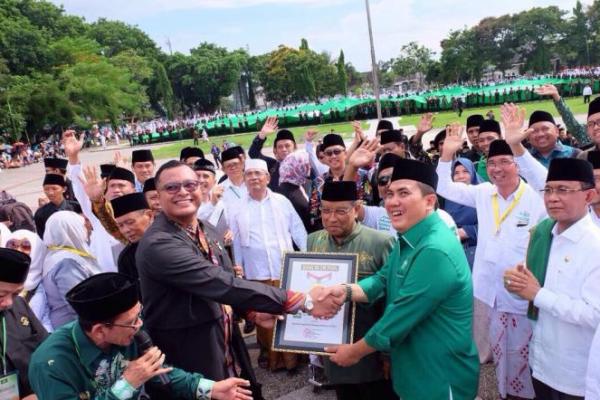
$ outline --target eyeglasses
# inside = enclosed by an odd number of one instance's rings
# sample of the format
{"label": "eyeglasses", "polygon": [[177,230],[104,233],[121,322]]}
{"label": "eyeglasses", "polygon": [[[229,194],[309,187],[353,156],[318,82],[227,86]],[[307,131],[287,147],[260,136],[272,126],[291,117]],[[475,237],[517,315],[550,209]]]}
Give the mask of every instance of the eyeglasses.
{"label": "eyeglasses", "polygon": [[199,181],[195,180],[187,180],[180,182],[170,182],[163,185],[162,190],[163,190],[170,194],[175,194],[179,193],[182,187],[189,193],[196,191],[200,185]]}
{"label": "eyeglasses", "polygon": [[327,150],[323,152],[326,156],[330,157],[334,155],[337,156],[341,154],[341,153],[345,151],[344,149],[333,149],[331,150]]}
{"label": "eyeglasses", "polygon": [[388,175],[384,176],[380,176],[377,181],[378,186],[386,186],[390,183],[391,179],[391,175]]}
{"label": "eyeglasses", "polygon": [[20,250],[30,251],[32,247],[31,243],[27,239],[20,241],[13,239],[12,239],[6,242],[6,248],[13,249],[11,250],[15,250],[22,249]]}
{"label": "eyeglasses", "polygon": [[595,120],[597,121],[589,121],[587,122],[587,126],[589,129],[593,129],[597,126],[600,126],[600,120]]}
{"label": "eyeglasses", "polygon": [[108,323],[103,324],[106,326],[120,327],[124,328],[137,329],[142,319],[142,313],[143,309],[140,309],[140,311],[136,317],[132,324],[128,324]]}
{"label": "eyeglasses", "polygon": [[501,160],[497,162],[492,161],[488,161],[487,164],[488,167],[493,168],[499,167],[503,168],[513,164],[515,162],[512,160]]}
{"label": "eyeglasses", "polygon": [[348,215],[352,209],[352,207],[348,207],[350,208],[343,208],[333,209],[321,208],[321,214],[324,215],[328,215],[335,214],[336,216],[343,217]]}
{"label": "eyeglasses", "polygon": [[552,195],[554,192],[558,197],[563,197],[573,193],[588,190],[583,188],[579,189],[574,189],[563,187],[554,188],[550,187],[547,187],[539,191],[545,195]]}

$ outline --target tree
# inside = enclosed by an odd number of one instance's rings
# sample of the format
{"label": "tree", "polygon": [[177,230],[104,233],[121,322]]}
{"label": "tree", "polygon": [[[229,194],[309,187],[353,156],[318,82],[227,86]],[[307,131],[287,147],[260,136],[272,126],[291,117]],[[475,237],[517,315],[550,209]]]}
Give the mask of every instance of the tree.
{"label": "tree", "polygon": [[337,70],[338,85],[337,89],[339,94],[341,94],[345,96],[348,92],[348,75],[347,73],[345,59],[343,50],[340,50],[340,52],[336,66]]}
{"label": "tree", "polygon": [[405,78],[418,75],[421,86],[422,85],[424,77],[435,53],[424,46],[420,45],[416,42],[411,42],[401,47],[400,55],[391,61],[391,69],[397,76]]}
{"label": "tree", "polygon": [[126,24],[120,21],[111,21],[104,18],[100,18],[91,25],[88,33],[89,37],[98,42],[103,48],[103,54],[109,58],[125,50],[134,50],[137,54],[155,59],[159,57],[160,53],[155,43],[147,34],[137,27]]}
{"label": "tree", "polygon": [[309,49],[308,43],[306,39],[302,37],[301,42],[299,49],[302,50],[308,51]]}
{"label": "tree", "polygon": [[593,36],[599,31],[591,31],[588,17],[580,1],[578,1],[572,11],[572,16],[564,25],[564,29],[565,33],[563,39],[559,42],[560,52],[564,58],[562,61],[569,65],[591,65],[592,55],[590,52],[590,45],[593,41]]}

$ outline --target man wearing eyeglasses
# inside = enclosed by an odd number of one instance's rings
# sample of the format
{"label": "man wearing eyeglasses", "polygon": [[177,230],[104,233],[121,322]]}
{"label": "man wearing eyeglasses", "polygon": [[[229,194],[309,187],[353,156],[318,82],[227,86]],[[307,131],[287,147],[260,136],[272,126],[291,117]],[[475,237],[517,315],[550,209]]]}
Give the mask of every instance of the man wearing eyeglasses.
{"label": "man wearing eyeglasses", "polygon": [[37,399],[32,389],[27,373],[32,353],[48,335],[46,331],[24,299],[18,295],[23,289],[29,270],[31,259],[27,254],[17,250],[0,248],[0,348],[2,352],[0,356],[0,393],[3,398],[14,399],[33,400]]}
{"label": "man wearing eyeglasses", "polygon": [[553,159],[550,164],[543,192],[544,203],[549,216],[533,228],[525,262],[505,272],[503,282],[510,292],[529,302],[528,317],[535,322],[530,348],[530,360],[536,397],[543,399],[556,399],[583,400],[585,392],[585,378],[590,349],[595,331],[600,321],[600,259],[591,255],[597,252],[600,241],[600,229],[593,222],[588,213],[588,206],[596,194],[593,170],[589,161],[576,159]]}
{"label": "man wearing eyeglasses", "polygon": [[[138,245],[136,259],[144,302],[145,323],[155,342],[167,355],[167,362],[190,371],[199,372],[212,379],[218,380],[235,375],[231,346],[231,320],[223,305],[231,305],[240,316],[246,313],[246,317],[265,327],[273,326],[273,317],[269,314],[293,313],[303,308],[318,316],[332,316],[339,310],[332,299],[322,302],[313,301],[322,288],[315,287],[309,295],[287,291],[260,283],[236,278],[231,267],[231,261],[218,240],[209,235],[197,218],[197,211],[202,200],[202,193],[195,172],[188,166],[177,161],[172,161],[163,165],[157,172],[156,181],[163,213],[159,214]],[[244,208],[248,203],[240,203]]]}
{"label": "man wearing eyeglasses", "polygon": [[476,185],[469,185],[451,180],[451,168],[454,155],[462,146],[461,126],[453,123],[447,130],[447,135],[437,169],[439,180],[437,191],[439,195],[456,203],[476,208],[478,223],[478,241],[473,268],[473,279],[476,313],[486,320],[489,315],[489,324],[478,324],[479,328],[474,331],[474,337],[484,354],[490,350],[482,347],[490,343],[495,364],[499,391],[502,398],[509,396],[534,399],[534,393],[528,366],[527,352],[531,333],[531,325],[526,316],[527,302],[511,295],[502,284],[502,277],[505,270],[524,260],[530,229],[546,216],[541,197],[529,184],[520,179],[517,165],[510,147],[504,140],[497,139],[491,142],[484,151],[487,155],[486,169],[491,181]]}
{"label": "man wearing eyeglasses", "polygon": [[558,139],[559,135],[558,128],[551,114],[545,111],[535,111],[530,115],[529,122],[529,133],[528,137],[531,147],[529,151],[535,159],[547,168],[552,160],[556,158],[562,158],[577,157],[581,150],[562,144]]}
{"label": "man wearing eyeglasses", "polygon": [[[208,379],[197,373],[188,373],[181,369],[164,366],[165,355],[155,345],[144,351],[134,341],[134,337],[142,327],[141,310],[136,282],[126,275],[115,273],[101,273],[84,280],[67,293],[67,300],[78,315],[78,319],[56,330],[32,355],[29,370],[29,377],[33,389],[40,400],[79,399],[99,399],[114,400],[137,399],[145,383],[160,386],[167,393],[179,399],[203,399],[251,400],[250,391],[244,388],[249,382],[238,378],[231,378],[218,382]],[[158,375],[168,378],[170,382],[161,386]]]}
{"label": "man wearing eyeglasses", "polygon": [[[394,238],[382,232],[376,231],[357,222],[360,207],[355,182],[351,181],[325,182],[321,202],[321,212],[324,229],[310,234],[308,241],[308,251],[332,253],[359,253],[358,275],[360,279],[373,275],[384,265],[393,246]],[[328,382],[334,386],[338,399],[396,399],[389,377],[384,377],[384,362],[381,353],[373,353],[351,367],[339,367],[325,358],[323,362]],[[381,316],[384,305],[383,300],[369,306],[358,303],[354,328],[354,340],[360,340]]]}

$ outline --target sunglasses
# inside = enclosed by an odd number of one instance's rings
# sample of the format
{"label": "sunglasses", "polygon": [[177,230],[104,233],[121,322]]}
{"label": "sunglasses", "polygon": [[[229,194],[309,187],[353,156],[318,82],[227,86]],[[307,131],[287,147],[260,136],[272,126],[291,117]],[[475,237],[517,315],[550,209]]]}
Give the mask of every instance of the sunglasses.
{"label": "sunglasses", "polygon": [[378,186],[386,186],[390,183],[391,179],[391,175],[385,175],[387,176],[382,176],[377,179],[377,182]]}
{"label": "sunglasses", "polygon": [[327,150],[323,152],[326,156],[330,157],[334,155],[337,156],[341,154],[341,153],[345,151],[346,150],[340,149],[334,149],[330,150]]}
{"label": "sunglasses", "polygon": [[27,240],[17,241],[19,240],[10,239],[12,240],[7,241],[6,245],[6,249],[7,248],[14,250],[23,249],[21,250],[30,251],[31,249],[31,243]]}
{"label": "sunglasses", "polygon": [[180,192],[182,187],[189,193],[196,191],[200,185],[199,181],[195,180],[187,180],[180,182],[170,182],[163,185],[162,190],[163,190],[170,194],[176,194]]}

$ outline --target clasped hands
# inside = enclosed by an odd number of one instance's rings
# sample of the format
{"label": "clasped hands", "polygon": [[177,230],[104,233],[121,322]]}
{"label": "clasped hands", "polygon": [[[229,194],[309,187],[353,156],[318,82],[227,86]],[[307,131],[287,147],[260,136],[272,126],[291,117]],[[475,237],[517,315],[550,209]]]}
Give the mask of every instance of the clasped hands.
{"label": "clasped hands", "polygon": [[526,300],[533,301],[540,289],[540,285],[538,279],[522,264],[518,264],[516,267],[505,271],[503,279],[505,288],[511,293],[513,293]]}
{"label": "clasped hands", "polygon": [[[331,319],[337,314],[345,302],[346,296],[346,288],[342,285],[336,285],[327,287],[320,285],[316,285],[308,292],[314,305],[310,311],[306,310],[309,314],[315,318],[322,319]],[[272,329],[278,319],[282,320],[284,316],[279,316],[266,313],[256,313],[254,322],[259,326],[266,329]]]}

